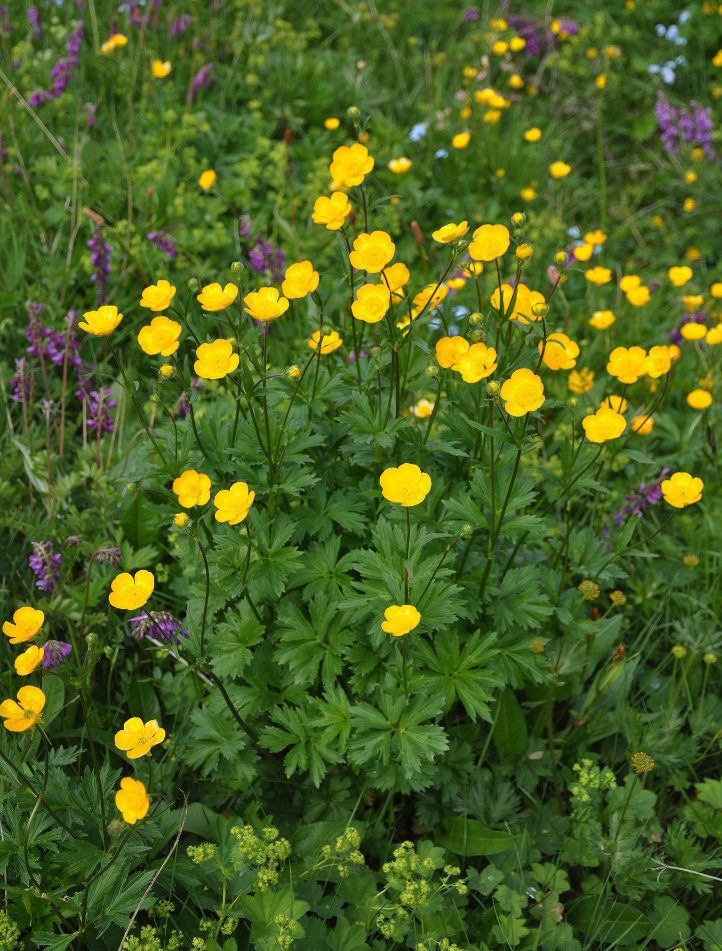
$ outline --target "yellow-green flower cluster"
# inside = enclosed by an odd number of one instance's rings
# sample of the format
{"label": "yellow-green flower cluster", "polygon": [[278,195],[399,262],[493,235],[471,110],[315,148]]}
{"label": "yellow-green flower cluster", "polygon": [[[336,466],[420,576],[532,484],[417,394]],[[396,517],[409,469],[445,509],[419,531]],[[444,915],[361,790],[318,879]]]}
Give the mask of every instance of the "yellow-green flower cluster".
{"label": "yellow-green flower cluster", "polygon": [[234,851],[233,861],[237,868],[256,867],[257,872],[253,885],[260,891],[264,891],[270,886],[278,883],[280,865],[289,858],[291,850],[289,841],[279,836],[279,830],[272,826],[265,827],[259,836],[250,824],[242,827],[235,826],[230,831],[237,841]]}
{"label": "yellow-green flower cluster", "polygon": [[364,864],[365,859],[358,847],[361,840],[359,833],[354,827],[348,827],[342,835],[336,838],[334,846],[327,844],[322,847],[321,856],[321,868],[330,865],[335,865],[340,877],[344,878],[349,874],[350,866]]}
{"label": "yellow-green flower cluster", "polygon": [[574,764],[573,769],[577,774],[577,779],[571,783],[570,790],[575,811],[581,806],[591,802],[597,791],[602,792],[616,788],[617,784],[613,771],[608,767],[601,768],[590,759],[586,758],[579,763]]}

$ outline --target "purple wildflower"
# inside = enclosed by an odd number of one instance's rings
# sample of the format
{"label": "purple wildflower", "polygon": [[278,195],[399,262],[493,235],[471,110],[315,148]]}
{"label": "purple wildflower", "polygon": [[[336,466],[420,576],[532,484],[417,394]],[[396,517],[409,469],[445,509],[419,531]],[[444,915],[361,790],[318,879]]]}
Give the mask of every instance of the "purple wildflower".
{"label": "purple wildflower", "polygon": [[193,16],[189,14],[183,14],[179,19],[172,22],[170,26],[170,32],[172,36],[180,37],[193,22]]}
{"label": "purple wildflower", "polygon": [[121,550],[117,547],[104,546],[97,549],[93,556],[93,560],[99,563],[108,563],[115,567],[121,567]]}
{"label": "purple wildflower", "polygon": [[680,144],[684,142],[703,148],[706,154],[711,155],[713,151],[712,134],[714,126],[711,116],[711,107],[702,107],[695,100],[691,100],[688,107],[675,108],[660,91],[655,106],[655,113],[660,131],[661,139],[665,149],[675,155],[678,154]]}
{"label": "purple wildflower", "polygon": [[38,40],[42,39],[42,27],[40,19],[40,15],[37,6],[32,5],[27,8],[27,17],[33,30],[34,39]]}
{"label": "purple wildflower", "polygon": [[84,25],[82,20],[77,23],[75,30],[70,33],[66,41],[67,56],[60,59],[52,68],[50,74],[53,81],[53,87],[51,91],[35,89],[28,98],[28,102],[31,107],[35,108],[54,98],[58,98],[66,89],[79,63],[79,53],[82,42],[84,30]]}
{"label": "purple wildflower", "polygon": [[142,639],[146,636],[173,643],[182,637],[188,637],[187,629],[181,627],[181,623],[172,614],[162,611],[155,611],[150,615],[144,612],[129,621],[133,626],[131,636],[137,639]]}
{"label": "purple wildflower", "polygon": [[163,231],[153,231],[146,234],[147,239],[157,248],[171,259],[175,259],[177,255],[177,240],[172,237]]}
{"label": "purple wildflower", "polygon": [[[626,503],[613,517],[614,525],[621,526],[627,518],[633,515],[640,518],[646,508],[657,504],[662,498],[661,482],[665,479],[671,471],[670,467],[665,467],[658,478],[649,484],[642,482],[637,490],[625,497]],[[604,535],[609,536],[609,524],[604,527]]]}
{"label": "purple wildflower", "polygon": [[91,263],[94,269],[90,279],[96,284],[96,297],[98,306],[104,304],[106,300],[106,291],[107,281],[111,271],[110,256],[112,248],[104,239],[101,225],[96,224],[91,238],[87,243],[87,247],[91,249]]}
{"label": "purple wildflower", "polygon": [[467,22],[471,22],[479,20],[479,15],[478,11],[474,8],[469,8],[464,11],[463,16],[463,20]]}
{"label": "purple wildflower", "polygon": [[13,25],[10,20],[9,10],[7,6],[2,5],[0,8],[0,34],[7,36],[9,36],[13,29]]}
{"label": "purple wildflower", "polygon": [[99,390],[90,390],[88,402],[88,419],[87,424],[88,428],[100,434],[104,432],[113,433],[114,423],[109,411],[115,408],[116,404],[112,397],[113,389],[101,386]]}
{"label": "purple wildflower", "polygon": [[29,565],[36,577],[36,587],[44,591],[53,591],[60,576],[61,555],[53,552],[53,541],[38,542],[32,541],[33,553],[29,558]]}
{"label": "purple wildflower", "polygon": [[11,399],[15,402],[21,402],[28,405],[32,397],[33,385],[33,378],[32,373],[28,368],[26,357],[15,358],[15,366],[16,374],[10,381],[10,385],[13,389]]}
{"label": "purple wildflower", "polygon": [[92,103],[85,103],[82,109],[87,113],[86,124],[87,127],[91,127],[95,125],[96,121],[96,105]]}
{"label": "purple wildflower", "polygon": [[187,100],[194,103],[199,90],[203,87],[208,87],[212,81],[211,74],[214,67],[214,63],[207,63],[201,67],[193,78]]}
{"label": "purple wildflower", "polygon": [[72,645],[66,642],[54,640],[49,640],[43,645],[44,655],[42,661],[42,666],[46,668],[58,669],[66,658],[72,653]]}
{"label": "purple wildflower", "polygon": [[249,240],[252,239],[250,214],[244,213],[241,217],[240,221],[239,234],[240,236]]}

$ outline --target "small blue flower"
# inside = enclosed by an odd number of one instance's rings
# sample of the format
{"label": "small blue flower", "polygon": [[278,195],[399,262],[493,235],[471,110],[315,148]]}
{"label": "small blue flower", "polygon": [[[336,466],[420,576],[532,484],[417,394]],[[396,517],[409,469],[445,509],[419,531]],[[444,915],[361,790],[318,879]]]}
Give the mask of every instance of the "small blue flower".
{"label": "small blue flower", "polygon": [[434,153],[434,157],[438,159],[442,159],[448,157],[448,151],[444,149],[439,149]]}
{"label": "small blue flower", "polygon": [[579,227],[575,226],[572,226],[567,229],[567,235],[574,239],[579,239],[581,234]]}
{"label": "small blue flower", "polygon": [[680,15],[678,19],[678,24],[682,25],[689,21],[691,17],[691,12],[688,10],[684,10]]}
{"label": "small blue flower", "polygon": [[412,128],[409,134],[409,140],[413,142],[418,142],[426,136],[427,130],[426,124],[422,123],[417,123]]}

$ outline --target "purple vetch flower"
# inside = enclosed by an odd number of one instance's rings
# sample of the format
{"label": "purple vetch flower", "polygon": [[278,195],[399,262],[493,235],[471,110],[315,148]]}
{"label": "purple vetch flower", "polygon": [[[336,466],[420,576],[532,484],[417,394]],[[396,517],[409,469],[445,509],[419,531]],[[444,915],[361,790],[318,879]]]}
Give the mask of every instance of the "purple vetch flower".
{"label": "purple vetch flower", "polygon": [[82,43],[84,28],[83,20],[79,20],[74,30],[69,34],[65,44],[67,55],[59,60],[52,68],[50,74],[53,84],[52,90],[48,91],[39,89],[32,92],[28,98],[28,102],[31,107],[35,108],[54,98],[58,98],[66,89],[79,63],[79,53]]}
{"label": "purple vetch flower", "polygon": [[187,629],[181,627],[181,623],[172,614],[162,611],[154,611],[150,614],[143,612],[135,618],[131,618],[130,622],[133,626],[131,636],[137,639],[142,639],[146,636],[173,643],[182,637],[188,637]]}
{"label": "purple vetch flower", "polygon": [[96,105],[92,103],[85,103],[82,109],[87,113],[86,123],[86,127],[91,127],[95,125],[96,121]]}
{"label": "purple vetch flower", "polygon": [[702,107],[695,100],[691,100],[688,107],[674,108],[664,94],[659,92],[655,108],[655,113],[663,145],[665,149],[675,155],[678,154],[680,144],[684,142],[703,148],[707,155],[713,155],[712,136],[714,125],[711,115],[711,107]]}
{"label": "purple vetch flower", "polygon": [[193,22],[193,16],[189,14],[184,14],[170,24],[170,31],[171,35],[177,37],[182,35],[185,31]]}
{"label": "purple vetch flower", "polygon": [[36,577],[36,587],[44,591],[53,591],[60,577],[61,555],[53,552],[53,541],[37,542],[32,540],[33,553],[27,560]]}
{"label": "purple vetch flower", "polygon": [[[661,483],[668,476],[671,471],[670,467],[664,467],[658,478],[649,484],[642,482],[637,490],[625,497],[626,503],[613,517],[614,525],[620,526],[631,516],[641,517],[647,507],[658,504],[662,497]],[[607,523],[604,528],[603,533],[605,537],[609,536],[609,524]]]}
{"label": "purple vetch flower", "polygon": [[177,240],[172,237],[163,231],[153,231],[146,234],[147,239],[157,248],[171,259],[175,259],[177,255]]}
{"label": "purple vetch flower", "polygon": [[474,8],[469,8],[464,11],[463,16],[463,20],[467,22],[471,22],[479,20],[479,15],[478,11]]}
{"label": "purple vetch flower", "polygon": [[38,9],[36,5],[32,5],[27,8],[26,12],[28,20],[32,28],[34,37],[37,41],[42,38],[42,26]]}
{"label": "purple vetch flower", "polygon": [[30,402],[32,397],[34,382],[32,372],[28,367],[27,359],[24,357],[14,359],[16,375],[10,381],[10,385],[13,389],[11,399],[15,402],[20,402],[27,406]]}
{"label": "purple vetch flower", "polygon": [[58,669],[66,658],[72,653],[72,645],[66,642],[54,640],[49,640],[43,645],[44,655],[42,661],[42,666],[46,668]]}
{"label": "purple vetch flower", "polygon": [[208,87],[212,81],[211,75],[214,67],[214,63],[207,63],[201,67],[193,78],[190,90],[187,97],[187,102],[194,102],[199,90],[203,87]]}
{"label": "purple vetch flower", "polygon": [[252,240],[251,225],[251,219],[249,213],[244,213],[241,217],[240,221],[239,232],[240,236],[249,240]]}
{"label": "purple vetch flower", "polygon": [[108,387],[101,386],[98,390],[90,390],[88,404],[88,417],[87,424],[88,428],[100,434],[113,432],[114,424],[110,411],[116,407],[116,402],[112,399],[113,389]]}
{"label": "purple vetch flower", "polygon": [[91,238],[87,243],[87,247],[91,249],[91,264],[94,270],[90,278],[96,285],[96,299],[99,306],[105,303],[107,281],[111,272],[110,255],[113,248],[105,241],[100,224],[95,224]]}
{"label": "purple vetch flower", "polygon": [[285,260],[285,253],[273,241],[267,242],[259,235],[255,240],[255,244],[248,254],[249,263],[258,273],[268,273],[272,281],[277,282],[282,280]]}

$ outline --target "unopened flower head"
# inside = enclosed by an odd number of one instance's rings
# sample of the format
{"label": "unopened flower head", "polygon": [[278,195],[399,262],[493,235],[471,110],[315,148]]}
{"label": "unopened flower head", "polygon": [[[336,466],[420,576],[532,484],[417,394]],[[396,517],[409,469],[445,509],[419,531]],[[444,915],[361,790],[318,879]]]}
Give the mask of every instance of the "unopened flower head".
{"label": "unopened flower head", "polygon": [[649,754],[642,752],[637,752],[632,755],[630,762],[633,770],[639,774],[647,773],[651,772],[654,767],[655,763],[653,759]]}

